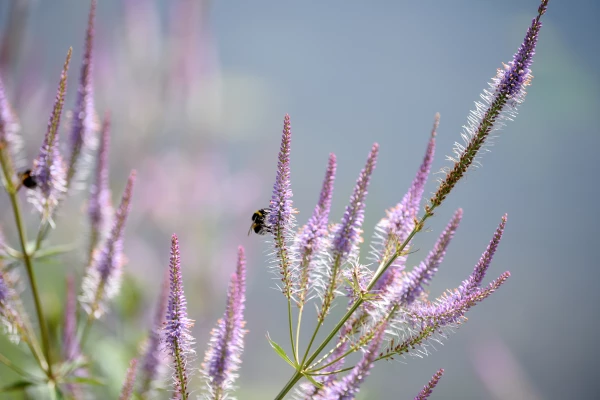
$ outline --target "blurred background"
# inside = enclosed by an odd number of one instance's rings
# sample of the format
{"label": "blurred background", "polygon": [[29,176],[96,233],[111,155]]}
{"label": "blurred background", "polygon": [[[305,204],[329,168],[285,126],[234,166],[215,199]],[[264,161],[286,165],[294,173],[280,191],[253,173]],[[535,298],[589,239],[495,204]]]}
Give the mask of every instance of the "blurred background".
{"label": "blurred background", "polygon": [[[115,398],[129,361],[146,335],[169,256],[170,235],[175,231],[180,236],[186,295],[197,341],[197,368],[201,363],[210,331],[224,310],[228,279],[235,266],[236,246],[244,245],[248,258],[247,339],[237,396],[242,399],[272,399],[293,372],[269,347],[265,334],[282,344],[286,342],[286,304],[268,267],[263,237],[246,235],[252,212],[269,204],[284,113],[292,115],[292,186],[300,224],[305,222],[315,206],[329,151],[338,155],[338,173],[331,217],[338,221],[373,141],[382,147],[368,198],[365,225],[365,249],[375,224],[405,193],[421,161],[435,113],[441,113],[435,172],[444,165],[475,101],[502,62],[510,61],[539,5],[537,0],[473,1],[275,2],[99,0],[94,55],[95,103],[100,117],[108,110],[112,116],[111,181],[114,202],[118,201],[131,168],[138,172],[131,217],[126,230],[127,280],[111,315],[93,330],[95,359]],[[596,20],[600,5],[592,0],[575,0],[570,2],[550,1],[532,70],[535,78],[517,119],[506,127],[477,170],[472,170],[428,224],[429,231],[417,236],[409,267],[423,258],[457,207],[466,213],[437,277],[430,286],[432,296],[457,286],[472,271],[504,212],[509,216],[506,232],[491,268],[490,279],[509,269],[513,277],[495,295],[469,313],[469,322],[428,357],[376,365],[360,394],[361,399],[411,399],[440,366],[447,370],[432,399],[543,399],[592,398],[600,389],[596,367],[599,354],[595,341],[600,324],[596,239],[600,237],[598,167],[600,90],[600,26]],[[65,54],[70,45],[73,49],[66,109],[73,110],[90,2],[78,0],[1,0],[0,5],[0,69],[11,102],[20,120],[29,163],[42,141]],[[76,251],[36,266],[54,332],[58,335],[67,274],[82,275],[85,253]],[[87,246],[86,192],[81,192],[62,207],[49,243]],[[9,241],[17,245],[7,196],[0,196],[0,224]],[[25,355],[0,338],[0,351],[17,359]],[[0,364],[0,385],[15,381],[15,374]],[[37,216],[29,214],[30,237],[35,233]],[[62,140],[68,136],[69,115],[63,118]],[[436,191],[434,175],[425,192]],[[21,398],[14,394],[0,395],[0,399]],[[197,374],[191,386],[201,387]]]}

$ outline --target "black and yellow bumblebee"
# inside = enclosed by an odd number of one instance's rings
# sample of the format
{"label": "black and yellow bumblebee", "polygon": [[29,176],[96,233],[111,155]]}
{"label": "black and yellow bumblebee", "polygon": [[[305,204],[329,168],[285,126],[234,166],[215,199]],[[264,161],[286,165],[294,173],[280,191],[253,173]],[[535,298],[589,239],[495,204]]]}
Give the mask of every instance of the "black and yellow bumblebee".
{"label": "black and yellow bumblebee", "polygon": [[253,230],[256,234],[263,235],[271,232],[271,228],[267,221],[269,210],[268,208],[263,208],[254,212],[251,218],[253,222],[248,232],[248,236]]}
{"label": "black and yellow bumblebee", "polygon": [[18,176],[20,180],[20,184],[25,187],[29,189],[34,189],[37,187],[37,183],[36,179],[32,176],[31,171],[32,173],[31,169],[28,169],[21,172],[19,172]]}

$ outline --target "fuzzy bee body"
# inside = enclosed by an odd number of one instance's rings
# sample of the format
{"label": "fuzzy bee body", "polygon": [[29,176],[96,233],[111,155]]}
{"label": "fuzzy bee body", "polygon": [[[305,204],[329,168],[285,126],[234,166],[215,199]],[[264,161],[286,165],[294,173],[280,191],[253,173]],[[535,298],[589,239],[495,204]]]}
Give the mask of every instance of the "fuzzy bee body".
{"label": "fuzzy bee body", "polygon": [[267,233],[271,232],[271,229],[267,222],[267,218],[269,210],[265,208],[258,210],[254,212],[251,218],[253,222],[248,232],[248,236],[253,230],[257,234],[261,235],[265,235]]}
{"label": "fuzzy bee body", "polygon": [[24,171],[19,173],[19,178],[21,182],[22,185],[29,189],[33,189],[37,187],[37,183],[36,179],[31,175],[32,170],[28,169]]}

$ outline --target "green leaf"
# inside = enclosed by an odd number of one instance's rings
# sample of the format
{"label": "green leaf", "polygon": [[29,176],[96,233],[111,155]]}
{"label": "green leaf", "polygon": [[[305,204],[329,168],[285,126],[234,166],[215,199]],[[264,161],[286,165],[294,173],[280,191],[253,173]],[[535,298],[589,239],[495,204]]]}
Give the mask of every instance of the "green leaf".
{"label": "green leaf", "polygon": [[70,252],[76,249],[78,247],[74,244],[69,244],[65,245],[58,245],[50,247],[40,249],[31,255],[33,259],[41,259],[50,257]]}
{"label": "green leaf", "polygon": [[20,380],[8,385],[1,388],[0,389],[0,393],[3,393],[13,391],[19,391],[23,390],[27,387],[37,385],[34,382],[26,380]]}
{"label": "green leaf", "polygon": [[268,334],[267,333],[267,338],[270,344],[277,354],[283,359],[291,366],[296,369],[297,367],[290,359],[285,352],[281,346],[280,346],[270,338]]}
{"label": "green leaf", "polygon": [[307,374],[305,375],[304,375],[315,387],[319,388],[319,389],[323,387],[323,385],[315,380],[313,377]]}
{"label": "green leaf", "polygon": [[101,386],[103,386],[107,384],[101,380],[102,379],[91,377],[78,377],[74,376],[76,377],[69,377],[64,380],[65,383],[77,383],[90,385]]}

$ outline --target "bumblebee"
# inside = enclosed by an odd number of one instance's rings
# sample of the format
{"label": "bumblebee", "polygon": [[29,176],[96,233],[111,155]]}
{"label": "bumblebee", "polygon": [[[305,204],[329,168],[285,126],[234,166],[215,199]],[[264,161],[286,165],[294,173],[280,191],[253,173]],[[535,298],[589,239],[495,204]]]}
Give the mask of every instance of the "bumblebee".
{"label": "bumblebee", "polygon": [[248,232],[248,236],[253,230],[256,234],[263,235],[272,231],[266,220],[268,215],[269,210],[265,208],[258,210],[254,212],[251,218],[253,222]]}
{"label": "bumblebee", "polygon": [[29,189],[35,189],[37,186],[37,182],[35,178],[31,175],[31,169],[26,169],[28,170],[23,171],[18,174],[20,180],[20,184],[24,186]]}

